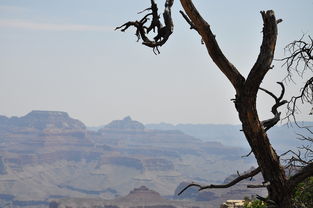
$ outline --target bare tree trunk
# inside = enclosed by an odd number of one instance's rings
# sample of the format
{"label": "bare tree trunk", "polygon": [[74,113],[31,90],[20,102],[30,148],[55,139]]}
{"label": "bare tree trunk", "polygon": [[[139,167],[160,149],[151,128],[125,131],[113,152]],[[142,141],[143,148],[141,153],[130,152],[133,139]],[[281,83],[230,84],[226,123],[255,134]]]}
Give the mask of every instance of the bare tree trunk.
{"label": "bare tree trunk", "polygon": [[255,97],[251,97],[247,91],[249,90],[243,90],[244,95],[240,94],[236,101],[236,107],[239,114],[245,136],[251,147],[261,171],[264,178],[265,182],[269,182],[269,186],[267,186],[269,194],[269,203],[276,204],[276,207],[281,207],[288,208],[292,206],[291,201],[291,194],[290,189],[288,185],[287,180],[284,169],[280,164],[279,158],[274,150],[271,145],[263,127],[261,123],[258,118],[256,108]]}

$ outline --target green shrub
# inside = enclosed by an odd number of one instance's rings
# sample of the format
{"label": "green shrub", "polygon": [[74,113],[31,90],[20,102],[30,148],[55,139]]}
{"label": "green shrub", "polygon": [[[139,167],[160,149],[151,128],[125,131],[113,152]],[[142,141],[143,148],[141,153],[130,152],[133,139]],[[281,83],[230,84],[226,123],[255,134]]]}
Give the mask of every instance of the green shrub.
{"label": "green shrub", "polygon": [[313,206],[313,177],[309,177],[311,178],[308,178],[297,186],[296,190],[293,195],[293,202],[295,207],[298,208],[312,208]]}
{"label": "green shrub", "polygon": [[266,208],[266,205],[264,204],[265,203],[259,200],[254,200],[252,201],[246,201],[245,206],[244,204],[244,208]]}

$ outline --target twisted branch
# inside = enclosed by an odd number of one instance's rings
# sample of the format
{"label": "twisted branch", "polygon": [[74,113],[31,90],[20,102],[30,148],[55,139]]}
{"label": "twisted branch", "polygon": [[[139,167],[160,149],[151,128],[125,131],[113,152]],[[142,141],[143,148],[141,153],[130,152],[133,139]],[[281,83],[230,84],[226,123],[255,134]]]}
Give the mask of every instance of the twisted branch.
{"label": "twisted branch", "polygon": [[[132,26],[136,28],[136,32],[135,34],[137,37],[137,41],[142,40],[142,44],[153,49],[154,54],[160,53],[158,48],[165,44],[168,39],[173,32],[174,26],[173,21],[171,15],[171,8],[173,4],[174,0],[166,0],[165,4],[165,8],[163,13],[164,25],[161,23],[157,5],[154,0],[151,0],[151,7],[139,12],[139,14],[151,10],[151,12],[145,15],[141,20],[137,21],[130,21],[120,26],[115,28],[115,30],[119,30],[124,33],[128,28]],[[152,31],[155,33],[155,29],[157,31],[155,36],[152,41],[147,35]],[[149,21],[149,16],[152,16],[152,19],[148,28],[146,25]]]}
{"label": "twisted branch", "polygon": [[269,95],[273,98],[274,98],[275,102],[275,103],[272,107],[271,112],[273,113],[274,117],[270,119],[265,120],[261,122],[265,130],[266,131],[273,127],[273,126],[277,124],[280,119],[281,112],[278,112],[277,108],[289,102],[285,101],[287,100],[282,100],[283,97],[285,92],[285,88],[282,82],[277,82],[281,87],[282,88],[281,93],[279,97],[276,96],[271,92],[263,88],[258,88],[263,91]]}

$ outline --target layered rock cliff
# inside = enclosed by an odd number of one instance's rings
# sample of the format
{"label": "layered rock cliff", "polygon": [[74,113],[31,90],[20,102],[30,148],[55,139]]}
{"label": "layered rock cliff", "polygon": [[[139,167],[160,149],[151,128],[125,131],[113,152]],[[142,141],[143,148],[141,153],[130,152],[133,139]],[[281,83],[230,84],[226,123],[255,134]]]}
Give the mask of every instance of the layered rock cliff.
{"label": "layered rock cliff", "polygon": [[222,182],[228,173],[234,171],[232,166],[236,161],[237,167],[244,169],[250,166],[249,161],[240,158],[246,151],[236,148],[229,148],[215,142],[205,142],[176,130],[160,130],[146,129],[143,124],[128,117],[113,121],[98,131],[88,131],[83,123],[76,119],[71,118],[67,113],[54,111],[33,111],[24,116],[8,118],[0,115],[0,207],[4,204],[10,203],[17,207],[23,204],[27,204],[31,207],[39,207],[46,204],[49,200],[72,197],[84,198],[89,197],[97,197],[105,199],[110,199],[127,194],[130,190],[143,185],[155,190],[164,195],[172,195],[179,182],[193,180],[207,183],[214,182]]}

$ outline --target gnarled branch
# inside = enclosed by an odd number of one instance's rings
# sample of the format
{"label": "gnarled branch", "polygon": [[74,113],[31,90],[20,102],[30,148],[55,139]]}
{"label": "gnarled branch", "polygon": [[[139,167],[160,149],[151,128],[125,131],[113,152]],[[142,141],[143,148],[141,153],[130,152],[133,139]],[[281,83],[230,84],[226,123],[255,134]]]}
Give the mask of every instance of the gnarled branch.
{"label": "gnarled branch", "polygon": [[[140,13],[151,10],[151,12],[145,15],[141,20],[137,21],[130,21],[120,26],[115,28],[115,30],[120,30],[124,32],[130,27],[132,26],[136,28],[136,34],[138,41],[142,38],[142,44],[149,47],[153,48],[153,52],[156,54],[155,50],[159,53],[158,47],[159,47],[166,43],[170,36],[173,32],[174,26],[171,14],[171,8],[173,4],[174,0],[166,0],[165,4],[165,8],[163,14],[164,23],[165,25],[163,26],[160,20],[160,17],[158,13],[158,9],[157,5],[154,0],[151,0],[151,7],[144,10]],[[152,40],[147,36],[152,30],[154,33],[157,28],[157,34]],[[149,16],[153,16],[149,27],[145,26],[149,21]]]}
{"label": "gnarled branch", "polygon": [[281,87],[282,88],[280,96],[278,97],[271,92],[263,88],[258,88],[263,91],[269,95],[273,98],[274,98],[275,102],[275,103],[272,107],[271,112],[273,113],[274,117],[270,119],[265,120],[261,122],[266,132],[268,130],[278,123],[280,119],[281,112],[278,112],[277,108],[287,103],[287,101],[286,100],[282,100],[283,97],[285,92],[285,88],[282,82],[277,82]]}
{"label": "gnarled branch", "polygon": [[207,186],[203,186],[199,184],[195,183],[192,183],[187,186],[178,193],[178,195],[180,195],[189,188],[192,187],[198,187],[199,189],[199,191],[206,189],[219,188],[227,188],[232,186],[245,179],[250,178],[251,178],[261,172],[261,170],[259,167],[249,172],[242,175],[237,174],[239,175],[239,176],[230,182],[226,184],[218,185],[216,185],[212,184]]}

